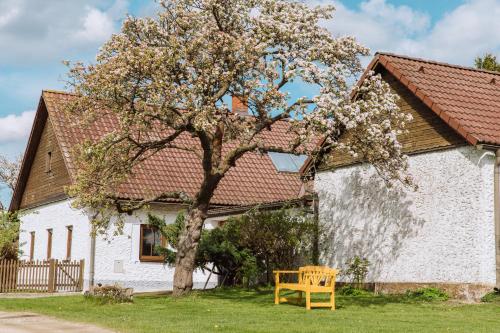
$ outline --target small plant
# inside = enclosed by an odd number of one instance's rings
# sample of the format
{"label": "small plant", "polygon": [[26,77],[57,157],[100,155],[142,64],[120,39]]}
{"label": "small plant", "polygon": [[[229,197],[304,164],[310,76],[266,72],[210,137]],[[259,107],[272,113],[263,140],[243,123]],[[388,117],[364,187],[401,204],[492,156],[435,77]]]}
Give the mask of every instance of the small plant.
{"label": "small plant", "polygon": [[132,289],[130,288],[123,288],[118,285],[105,285],[103,286],[99,285],[96,287],[94,287],[92,291],[85,293],[85,299],[93,301],[99,304],[105,304],[128,303],[133,302]]}
{"label": "small plant", "polygon": [[445,301],[449,299],[449,295],[444,291],[438,288],[430,287],[426,288],[422,288],[415,290],[407,290],[406,295],[405,293],[406,298],[413,300],[426,301]]}
{"label": "small plant", "polygon": [[348,267],[344,274],[350,278],[353,285],[358,289],[362,289],[368,272],[368,268],[370,263],[367,259],[359,257],[360,256],[355,256],[349,260],[346,264]]}
{"label": "small plant", "polygon": [[496,302],[500,303],[500,289],[498,288],[494,288],[494,291],[491,292],[486,294],[481,299],[482,302],[490,302],[488,303]]}
{"label": "small plant", "polygon": [[350,285],[346,285],[342,287],[341,287],[338,292],[340,295],[349,296],[367,296],[372,295],[372,293],[362,289],[356,288],[354,286]]}

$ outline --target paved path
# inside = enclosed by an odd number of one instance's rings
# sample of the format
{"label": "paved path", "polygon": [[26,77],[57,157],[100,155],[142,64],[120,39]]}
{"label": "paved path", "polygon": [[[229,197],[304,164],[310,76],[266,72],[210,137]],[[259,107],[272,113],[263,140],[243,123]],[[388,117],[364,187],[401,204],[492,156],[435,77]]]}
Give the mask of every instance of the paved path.
{"label": "paved path", "polygon": [[0,333],[67,333],[113,333],[112,331],[87,324],[69,322],[32,313],[6,312],[0,311]]}

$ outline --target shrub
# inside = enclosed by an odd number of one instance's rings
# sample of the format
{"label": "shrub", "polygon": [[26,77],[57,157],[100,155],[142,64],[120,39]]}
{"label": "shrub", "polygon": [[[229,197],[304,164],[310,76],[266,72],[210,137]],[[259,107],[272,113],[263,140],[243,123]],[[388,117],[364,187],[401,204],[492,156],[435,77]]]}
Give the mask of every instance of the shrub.
{"label": "shrub", "polygon": [[367,296],[372,295],[372,293],[362,289],[357,288],[351,285],[345,285],[338,290],[338,292],[340,295],[349,296]]}
{"label": "shrub", "polygon": [[20,222],[16,213],[4,212],[0,212],[0,259],[18,259],[18,247],[17,240],[18,242]]}
{"label": "shrub", "polygon": [[345,275],[350,278],[351,282],[354,284],[357,289],[362,289],[364,283],[368,272],[368,268],[370,264],[368,260],[360,257],[356,256],[349,260],[346,264],[348,268],[346,270],[344,274]]}
{"label": "shrub", "polygon": [[497,303],[498,301],[500,304],[500,289],[498,288],[494,288],[494,291],[491,292],[483,296],[481,299],[482,302],[493,302]]}
{"label": "shrub", "polygon": [[407,299],[413,300],[426,301],[445,301],[449,299],[449,295],[444,291],[438,288],[429,287],[427,288],[422,288],[415,290],[408,290],[405,295]]}
{"label": "shrub", "polygon": [[123,288],[118,285],[105,285],[101,286],[94,287],[92,291],[86,292],[85,297],[87,299],[95,302],[99,304],[107,304],[124,303],[128,303],[133,301],[132,288]]}
{"label": "shrub", "polygon": [[[272,282],[274,269],[289,269],[296,268],[301,265],[311,263],[312,255],[312,244],[316,230],[313,222],[304,214],[297,210],[283,208],[285,209],[274,211],[252,210],[243,215],[228,219],[221,227],[203,231],[198,248],[196,259],[196,267],[204,269],[214,266],[214,273],[220,275],[224,285],[234,285],[243,284],[247,286],[253,285],[263,282],[268,283]],[[148,223],[158,226],[170,247],[159,249],[165,256],[165,261],[170,264],[175,264],[175,250],[179,235],[184,225],[184,215],[180,214],[173,224],[166,225],[160,218],[150,215]]]}

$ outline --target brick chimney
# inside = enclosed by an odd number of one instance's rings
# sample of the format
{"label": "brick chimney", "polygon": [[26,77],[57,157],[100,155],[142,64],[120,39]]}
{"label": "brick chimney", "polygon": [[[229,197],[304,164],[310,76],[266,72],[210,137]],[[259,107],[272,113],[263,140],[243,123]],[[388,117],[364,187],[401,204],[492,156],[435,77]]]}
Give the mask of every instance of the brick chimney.
{"label": "brick chimney", "polygon": [[243,96],[239,95],[233,95],[232,98],[232,110],[233,112],[238,114],[241,116],[247,116],[249,115],[248,111],[247,98]]}

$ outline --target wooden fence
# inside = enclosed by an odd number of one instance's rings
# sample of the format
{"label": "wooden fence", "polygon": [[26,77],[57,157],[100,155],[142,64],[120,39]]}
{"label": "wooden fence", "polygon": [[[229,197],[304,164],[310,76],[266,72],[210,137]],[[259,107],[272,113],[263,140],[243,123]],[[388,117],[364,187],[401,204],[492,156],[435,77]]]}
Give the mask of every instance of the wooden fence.
{"label": "wooden fence", "polygon": [[0,293],[11,292],[45,292],[68,291],[81,291],[83,288],[83,278],[84,260],[76,261],[61,261],[53,259],[45,261],[28,261],[6,260],[0,260]]}

